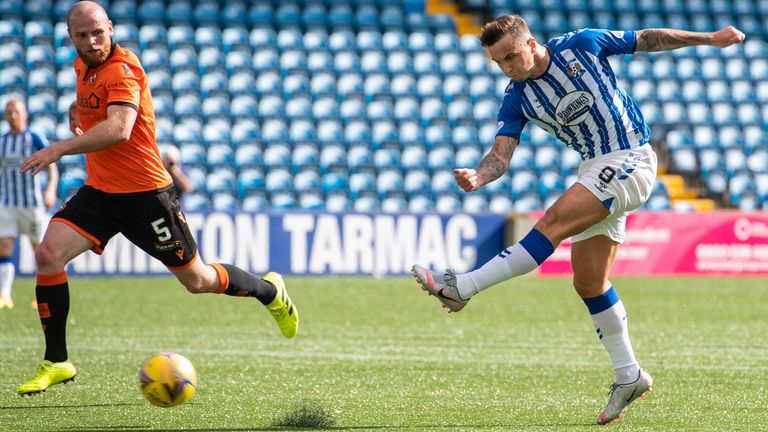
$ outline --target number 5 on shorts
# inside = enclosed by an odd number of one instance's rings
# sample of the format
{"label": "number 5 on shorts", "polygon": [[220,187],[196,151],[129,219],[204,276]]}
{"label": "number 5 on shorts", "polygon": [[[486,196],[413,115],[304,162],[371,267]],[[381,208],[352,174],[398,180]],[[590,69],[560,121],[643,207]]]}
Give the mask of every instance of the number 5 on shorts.
{"label": "number 5 on shorts", "polygon": [[160,218],[160,219],[154,221],[150,224],[153,227],[154,231],[158,236],[158,241],[163,242],[171,239],[172,235],[168,227],[162,226],[165,222],[165,218]]}

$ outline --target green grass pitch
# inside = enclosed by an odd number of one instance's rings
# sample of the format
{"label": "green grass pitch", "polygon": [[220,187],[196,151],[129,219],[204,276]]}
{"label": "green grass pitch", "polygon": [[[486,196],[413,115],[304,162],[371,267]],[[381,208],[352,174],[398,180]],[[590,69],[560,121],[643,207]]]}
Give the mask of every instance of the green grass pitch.
{"label": "green grass pitch", "polygon": [[[612,370],[585,308],[566,279],[526,277],[509,281],[478,295],[461,314],[448,315],[409,278],[331,277],[287,277],[290,294],[302,314],[299,335],[291,341],[283,338],[268,313],[256,300],[214,295],[190,295],[171,278],[74,278],[70,279],[72,303],[68,328],[69,354],[80,372],[74,383],[55,386],[39,396],[21,398],[14,388],[32,375],[44,349],[37,313],[28,307],[33,295],[33,279],[17,279],[14,290],[16,309],[0,311],[0,431],[113,431],[176,430],[210,431],[337,430],[362,431],[595,431],[594,419],[606,401]],[[638,360],[655,378],[654,393],[632,405],[626,418],[607,427],[619,431],[768,431],[768,283],[760,278],[624,278],[613,281],[629,312],[630,330]],[[164,350],[176,351],[191,359],[199,374],[198,395],[182,406],[165,409],[149,405],[138,390],[137,369],[149,354]]]}

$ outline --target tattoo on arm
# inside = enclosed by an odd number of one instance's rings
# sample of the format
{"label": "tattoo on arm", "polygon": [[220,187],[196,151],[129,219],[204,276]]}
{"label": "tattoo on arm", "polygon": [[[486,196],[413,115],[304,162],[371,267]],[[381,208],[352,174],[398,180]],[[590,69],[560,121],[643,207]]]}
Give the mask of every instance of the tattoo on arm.
{"label": "tattoo on arm", "polygon": [[498,136],[495,141],[492,149],[480,162],[477,171],[479,175],[486,179],[485,183],[495,180],[502,176],[508,168],[513,153],[520,140],[513,137]]}
{"label": "tattoo on arm", "polygon": [[644,51],[649,52],[670,50],[690,46],[708,44],[710,37],[709,33],[692,32],[682,30],[658,28],[640,30],[637,33],[637,42],[636,51]]}

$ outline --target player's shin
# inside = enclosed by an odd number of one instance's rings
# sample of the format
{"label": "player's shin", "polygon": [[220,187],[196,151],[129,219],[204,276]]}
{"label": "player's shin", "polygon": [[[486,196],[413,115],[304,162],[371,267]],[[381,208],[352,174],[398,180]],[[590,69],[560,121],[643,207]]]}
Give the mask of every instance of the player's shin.
{"label": "player's shin", "polygon": [[609,290],[599,296],[583,299],[589,310],[598,336],[610,356],[616,375],[616,384],[622,384],[633,382],[638,378],[640,369],[636,359],[628,333],[627,316],[626,311],[621,300],[612,286]]}
{"label": "player's shin", "polygon": [[68,359],[66,343],[66,327],[70,301],[67,274],[65,272],[50,274],[37,274],[36,296],[40,320],[43,328],[46,345],[46,349],[44,359],[53,362],[62,362]]}
{"label": "player's shin", "polygon": [[549,239],[536,229],[532,229],[521,241],[505,249],[478,269],[468,273],[457,275],[457,288],[461,299],[468,299],[479,292],[505,280],[528,273],[536,268],[554,252],[554,248]]}
{"label": "player's shin", "polygon": [[277,290],[275,286],[264,280],[255,277],[249,273],[235,266],[228,264],[212,263],[211,265],[218,273],[222,288],[221,293],[233,296],[248,296],[257,298],[262,304],[267,305],[273,300],[277,294]]}

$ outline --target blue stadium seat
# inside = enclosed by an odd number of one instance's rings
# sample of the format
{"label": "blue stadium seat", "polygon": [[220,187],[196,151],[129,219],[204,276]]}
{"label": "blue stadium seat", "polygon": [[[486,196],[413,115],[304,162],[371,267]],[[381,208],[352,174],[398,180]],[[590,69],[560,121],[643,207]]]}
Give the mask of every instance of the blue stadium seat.
{"label": "blue stadium seat", "polygon": [[246,27],[248,24],[248,9],[244,3],[240,1],[234,1],[232,2],[226,2],[222,8],[220,18],[221,22],[228,25],[235,25],[239,27]]}
{"label": "blue stadium seat", "polygon": [[167,31],[164,25],[156,23],[142,25],[139,29],[139,45],[142,51],[151,48],[158,48],[167,49],[168,41]]}
{"label": "blue stadium seat", "polygon": [[455,158],[455,166],[458,167],[473,168],[477,167],[479,163],[483,156],[480,150],[474,147],[462,147],[456,151]]}
{"label": "blue stadium seat", "polygon": [[275,48],[257,48],[252,57],[252,65],[254,72],[260,75],[266,72],[276,73],[280,73],[280,61],[279,54]]}
{"label": "blue stadium seat", "polygon": [[475,194],[470,194],[465,197],[463,201],[462,207],[463,211],[470,213],[484,213],[489,211],[489,204],[487,199],[483,195]]}
{"label": "blue stadium seat", "polygon": [[474,124],[462,124],[454,127],[452,133],[452,144],[454,148],[459,148],[467,146],[479,146],[479,138]]}
{"label": "blue stadium seat", "polygon": [[[270,119],[281,118],[285,116],[285,109],[282,97],[274,95],[269,95],[259,100],[258,105],[258,114],[261,118]],[[273,133],[265,127],[263,127],[264,134]]]}
{"label": "blue stadium seat", "polygon": [[167,22],[172,25],[186,25],[190,26],[194,24],[194,13],[191,1],[183,0],[174,0],[167,4],[165,12],[165,18]]}
{"label": "blue stadium seat", "polygon": [[195,165],[204,166],[207,162],[207,156],[205,148],[199,143],[189,142],[178,147],[180,152],[180,162],[185,166]]}
{"label": "blue stadium seat", "polygon": [[420,117],[425,126],[436,124],[447,123],[447,113],[445,107],[445,105],[442,100],[436,97],[426,97],[421,104]]}
{"label": "blue stadium seat", "polygon": [[435,204],[431,197],[421,194],[409,198],[408,203],[408,211],[415,213],[422,213],[431,212],[435,210]]}
{"label": "blue stadium seat", "polygon": [[355,33],[349,30],[335,30],[329,35],[328,42],[330,50],[335,53],[342,51],[356,51],[357,45]]}
{"label": "blue stadium seat", "polygon": [[307,57],[307,69],[312,72],[313,76],[319,73],[326,72],[331,73],[334,69],[334,60],[332,55],[327,51],[312,51]]}
{"label": "blue stadium seat", "polygon": [[338,3],[334,2],[334,3],[329,4],[328,17],[329,22],[333,23],[334,29],[340,28],[351,29],[354,23],[354,18],[353,11],[349,4]]}
{"label": "blue stadium seat", "polygon": [[349,196],[351,199],[355,200],[363,196],[376,196],[377,192],[377,180],[374,174],[368,171],[356,172],[350,174],[348,182]]}
{"label": "blue stadium seat", "polygon": [[[212,141],[207,144],[206,159],[208,167],[221,167],[219,166],[234,168],[235,164],[234,152],[228,144],[214,143],[217,141]],[[208,130],[209,129],[204,129],[204,135]]]}
{"label": "blue stadium seat", "polygon": [[464,65],[463,70],[465,70],[468,77],[472,77],[473,82],[478,78],[488,80],[486,76],[491,73],[491,65],[487,59],[485,54],[482,52],[470,52],[464,54]]}
{"label": "blue stadium seat", "polygon": [[360,33],[368,31],[377,31],[379,28],[379,13],[377,9],[374,5],[366,4],[359,5],[354,13],[354,25]]}
{"label": "blue stadium seat", "polygon": [[248,22],[255,28],[252,32],[257,30],[266,29],[270,30],[274,20],[274,11],[271,4],[265,2],[257,2],[252,4],[248,12]]}
{"label": "blue stadium seat", "polygon": [[274,210],[288,210],[295,209],[298,204],[292,192],[278,192],[280,193],[270,194],[270,208]]}
{"label": "blue stadium seat", "polygon": [[331,212],[346,212],[352,210],[352,204],[350,200],[345,193],[341,192],[335,192],[333,193],[326,194],[325,205],[326,211]]}
{"label": "blue stadium seat", "polygon": [[199,96],[200,90],[200,80],[198,74],[193,71],[182,71],[173,75],[172,82],[172,86],[173,92],[177,95],[194,95]]}
{"label": "blue stadium seat", "polygon": [[488,207],[488,211],[492,213],[505,214],[511,212],[514,208],[514,204],[511,198],[507,196],[500,195],[496,195],[489,198]]}
{"label": "blue stadium seat", "polygon": [[242,211],[251,212],[262,212],[269,209],[269,203],[265,193],[253,193],[241,199],[241,203],[240,207]]}
{"label": "blue stadium seat", "polygon": [[325,174],[335,170],[345,170],[347,167],[347,156],[345,148],[339,144],[333,144],[329,145],[324,145],[321,149],[319,157],[320,172]]}
{"label": "blue stadium seat", "polygon": [[177,124],[173,131],[175,143],[180,146],[183,144],[194,143],[202,143],[202,126],[198,123],[193,123],[188,116],[185,121]]}
{"label": "blue stadium seat", "polygon": [[435,206],[435,210],[440,213],[453,214],[462,210],[462,203],[458,196],[454,194],[440,194],[436,196]]}
{"label": "blue stadium seat", "polygon": [[392,75],[390,91],[393,97],[398,101],[405,97],[409,97],[416,94],[416,81],[414,76],[409,73],[404,73],[400,74]]}
{"label": "blue stadium seat", "polygon": [[298,69],[283,78],[283,98],[287,100],[309,94],[310,88],[310,84],[309,79],[302,70],[298,70]]}
{"label": "blue stadium seat", "polygon": [[23,68],[25,67],[26,55],[24,47],[20,44],[15,42],[7,42],[0,45],[0,67],[4,68],[12,66],[17,66]]}
{"label": "blue stadium seat", "polygon": [[[360,99],[348,98],[342,102],[339,107],[339,113],[342,121],[349,124],[352,120],[365,120],[366,107],[364,101]],[[367,136],[365,137],[355,138],[361,140],[370,138]],[[356,130],[360,130],[360,127],[356,126]],[[346,138],[346,131],[345,136]]]}
{"label": "blue stadium seat", "polygon": [[43,67],[53,67],[55,64],[55,54],[51,45],[46,44],[44,45],[34,45],[26,47],[26,65],[28,70],[31,70]]}
{"label": "blue stadium seat", "polygon": [[44,20],[34,20],[32,21],[27,21],[24,26],[25,42],[27,46],[38,44],[52,44],[54,41],[54,28],[50,21]]}
{"label": "blue stadium seat", "polygon": [[254,143],[246,143],[238,146],[234,155],[235,163],[241,170],[246,169],[260,169],[264,164],[264,160],[263,153],[260,146]]}
{"label": "blue stadium seat", "polygon": [[301,9],[299,5],[294,3],[282,3],[275,6],[274,18],[274,22],[277,27],[285,29],[294,26],[299,26],[301,14]]}
{"label": "blue stadium seat", "polygon": [[403,197],[399,196],[384,197],[380,202],[380,211],[384,213],[398,213],[405,212],[408,208],[408,203]]}
{"label": "blue stadium seat", "polygon": [[[273,28],[256,27],[252,29],[249,35],[249,43],[254,51],[265,48],[272,49],[276,47],[277,43],[277,34]],[[258,8],[259,4],[253,6],[251,10]],[[263,5],[261,6],[270,7],[267,5]]]}
{"label": "blue stadium seat", "polygon": [[312,116],[316,121],[320,122],[318,125],[318,137],[324,141],[340,141],[343,137],[343,132],[337,134],[334,127],[334,131],[333,133],[329,127],[324,128],[326,133],[322,134],[320,132],[320,124],[326,120],[331,120],[334,124],[338,124],[340,113],[340,108],[336,99],[333,94],[324,95],[318,94],[316,99],[312,106]]}
{"label": "blue stadium seat", "polygon": [[300,193],[309,192],[321,192],[322,188],[321,177],[317,171],[309,170],[303,170],[294,175],[293,180],[293,186],[295,191]]}
{"label": "blue stadium seat", "polygon": [[295,72],[301,72],[306,71],[307,65],[307,59],[305,54],[302,50],[296,49],[291,49],[287,50],[284,50],[280,56],[280,69],[283,74],[287,74]]}
{"label": "blue stadium seat", "polygon": [[172,51],[182,48],[195,48],[195,34],[193,28],[187,25],[179,25],[175,24],[168,27],[167,33],[168,49]]}
{"label": "blue stadium seat", "polygon": [[198,57],[196,51],[191,47],[181,47],[178,49],[171,51],[169,63],[171,72],[175,73],[184,70],[191,70],[197,72],[198,66]]}
{"label": "blue stadium seat", "polygon": [[[220,12],[219,5],[216,1],[210,0],[202,0],[204,1],[195,2],[194,11],[194,20],[198,26],[218,26],[220,21]],[[226,2],[229,4],[237,4],[233,2]],[[227,22],[227,24],[236,24],[232,22]]]}
{"label": "blue stadium seat", "polygon": [[294,49],[302,49],[303,39],[302,33],[297,29],[293,28],[284,28],[279,30],[276,36],[276,44],[278,49],[282,52]]}
{"label": "blue stadium seat", "polygon": [[40,115],[49,115],[56,116],[57,110],[55,93],[43,92],[44,93],[31,94],[27,99],[27,109],[31,118]]}
{"label": "blue stadium seat", "polygon": [[419,32],[411,32],[408,37],[408,43],[410,48],[414,53],[419,52],[435,52],[434,37],[431,33],[424,31]]}
{"label": "blue stadium seat", "polygon": [[[27,82],[27,86],[29,94],[34,94],[40,92],[52,91],[54,92],[58,89],[57,81],[57,77],[51,69],[37,69],[29,72]],[[74,77],[70,70],[70,75],[66,75],[71,79],[66,88],[71,90],[74,83]]]}
{"label": "blue stadium seat", "polygon": [[[20,44],[25,44],[24,35],[24,26],[21,20],[17,19],[3,13],[2,18],[0,21],[0,43],[5,43],[12,42]],[[10,4],[14,4],[16,2],[9,2]]]}
{"label": "blue stadium seat", "polygon": [[436,196],[458,193],[461,191],[456,184],[453,172],[444,170],[432,173],[431,179],[432,191]]}
{"label": "blue stadium seat", "polygon": [[408,38],[407,34],[402,31],[396,30],[390,30],[383,33],[382,38],[382,48],[386,51],[391,53],[394,52],[401,52],[406,53],[409,49],[408,42]]}
{"label": "blue stadium seat", "polygon": [[404,196],[404,188],[402,175],[398,169],[385,169],[379,173],[376,179],[376,188],[380,201],[388,197],[400,197]]}
{"label": "blue stadium seat", "polygon": [[429,151],[427,157],[427,166],[432,172],[443,171],[451,171],[456,165],[453,151],[450,147],[444,146],[440,146]]}
{"label": "blue stadium seat", "polygon": [[224,118],[219,117],[210,119],[206,122],[202,130],[203,142],[207,147],[209,147],[215,144],[223,144],[229,147],[230,145],[230,136],[231,124],[228,117]]}
{"label": "blue stadium seat", "polygon": [[369,148],[369,147],[363,144],[364,145],[355,145],[348,150],[347,155],[348,169],[353,172],[358,171],[366,171],[373,168],[374,166],[373,154]]}
{"label": "blue stadium seat", "polygon": [[147,72],[147,77],[150,88],[153,92],[162,91],[171,91],[173,88],[173,83],[170,72],[167,70],[160,69],[158,70],[154,70]]}
{"label": "blue stadium seat", "polygon": [[465,98],[469,96],[469,83],[466,77],[462,74],[451,73],[446,75],[443,82],[443,93],[446,103],[461,98]]}
{"label": "blue stadium seat", "polygon": [[402,95],[404,96],[397,99],[393,108],[393,112],[394,118],[400,121],[412,120],[416,120],[420,119],[421,113],[420,114],[421,108],[417,99],[409,96],[410,95]]}
{"label": "blue stadium seat", "polygon": [[420,75],[425,74],[435,74],[440,72],[440,64],[439,59],[435,53],[431,51],[414,51],[413,58],[413,68],[416,73]]}
{"label": "blue stadium seat", "polygon": [[398,134],[400,143],[404,148],[411,147],[423,147],[425,144],[425,137],[424,130],[419,121],[414,120],[417,117],[413,117],[409,120],[405,120],[400,122]]}
{"label": "blue stadium seat", "polygon": [[456,99],[449,103],[446,109],[446,114],[452,127],[456,127],[460,124],[470,124],[474,125],[475,119],[473,116],[473,109],[471,101],[467,98],[459,98],[461,99]]}
{"label": "blue stadium seat", "polygon": [[403,181],[403,189],[407,197],[410,199],[416,196],[431,195],[431,179],[429,173],[425,170],[416,167],[413,169],[409,169],[405,171],[405,175]]}
{"label": "blue stadium seat", "polygon": [[237,200],[232,194],[233,193],[226,191],[228,192],[214,192],[211,196],[211,208],[215,211],[228,212],[232,212],[236,211],[240,209],[240,204]]}
{"label": "blue stadium seat", "polygon": [[291,192],[294,190],[293,181],[293,177],[288,169],[280,168],[272,168],[267,174],[265,180],[265,187],[269,195],[280,192]]}
{"label": "blue stadium seat", "polygon": [[317,170],[319,169],[320,161],[320,155],[317,147],[311,144],[303,143],[305,144],[297,144],[292,151],[292,167],[293,171],[298,173],[310,168]]}
{"label": "blue stadium seat", "polygon": [[139,21],[143,24],[163,24],[165,20],[165,11],[163,2],[159,0],[146,0],[141,2],[138,8],[138,13]]}
{"label": "blue stadium seat", "polygon": [[383,51],[377,50],[371,50],[369,51],[364,51],[360,58],[360,69],[365,75],[383,72],[387,70],[387,59]]}
{"label": "blue stadium seat", "polygon": [[[311,95],[316,99],[329,96],[335,99],[337,91],[336,84],[336,77],[332,73],[321,72],[312,74],[312,77],[309,83],[309,90]],[[362,81],[360,84],[362,90]]]}
{"label": "blue stadium seat", "polygon": [[208,173],[206,180],[206,190],[209,195],[220,192],[226,192],[234,195],[236,192],[236,176],[234,171],[226,168],[218,168]]}
{"label": "blue stadium seat", "polygon": [[435,124],[426,127],[424,131],[425,135],[426,148],[431,149],[442,146],[451,146],[452,135],[450,128],[448,128],[447,124]]}
{"label": "blue stadium seat", "polygon": [[422,74],[417,81],[417,95],[422,98],[433,97],[442,97],[442,80],[440,76],[436,74]]}
{"label": "blue stadium seat", "polygon": [[[393,169],[399,169],[401,166],[401,153],[392,148],[379,148],[373,152],[373,166],[379,171],[383,171]],[[351,154],[349,159],[352,159]]]}
{"label": "blue stadium seat", "polygon": [[285,105],[285,112],[288,120],[292,121],[297,120],[314,120],[312,114],[312,101],[307,97],[303,96],[289,97],[288,101]]}
{"label": "blue stadium seat", "polygon": [[315,211],[324,210],[325,208],[325,201],[322,194],[316,191],[309,191],[300,193],[298,199],[298,207],[303,210]]}
{"label": "blue stadium seat", "polygon": [[340,193],[346,194],[346,192],[349,188],[349,178],[346,172],[338,171],[331,171],[331,172],[324,174],[322,178],[322,183],[323,191],[328,195]]}
{"label": "blue stadium seat", "polygon": [[476,102],[474,106],[473,113],[475,119],[479,122],[483,122],[490,121],[495,122],[497,115],[500,101],[494,100],[489,98],[485,98]]}
{"label": "blue stadium seat", "polygon": [[273,72],[259,73],[256,79],[256,93],[262,97],[271,96],[278,96],[282,98],[283,91],[282,90],[282,80],[280,74]]}
{"label": "blue stadium seat", "polygon": [[305,28],[310,27],[308,28],[314,27],[325,28],[328,23],[328,12],[323,4],[314,3],[305,5],[301,14],[301,23]]}
{"label": "blue stadium seat", "polygon": [[212,72],[202,74],[200,78],[200,85],[201,97],[206,98],[221,95],[229,97],[227,86],[228,81],[226,73],[223,71],[214,71]]}

